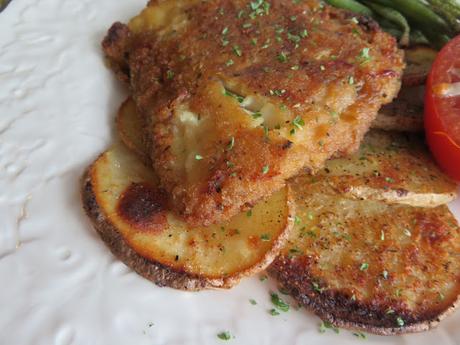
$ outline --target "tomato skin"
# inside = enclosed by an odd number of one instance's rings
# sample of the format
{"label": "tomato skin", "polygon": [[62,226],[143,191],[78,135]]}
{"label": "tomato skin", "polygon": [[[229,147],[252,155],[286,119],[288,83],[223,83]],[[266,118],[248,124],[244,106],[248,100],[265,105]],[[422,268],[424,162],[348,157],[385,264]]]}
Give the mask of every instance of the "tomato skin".
{"label": "tomato skin", "polygon": [[[440,107],[438,97],[433,93],[433,85],[443,77],[438,74],[444,72],[441,65],[446,65],[446,59],[460,59],[460,56],[451,56],[445,52],[451,51],[453,47],[460,47],[460,36],[457,36],[442,49],[435,61],[432,68],[427,81],[425,97],[425,129],[427,141],[431,151],[440,167],[451,177],[455,180],[460,182],[460,140],[453,137],[453,133],[445,126],[442,120],[443,114],[446,110]],[[460,114],[458,114],[458,119],[460,122]]]}

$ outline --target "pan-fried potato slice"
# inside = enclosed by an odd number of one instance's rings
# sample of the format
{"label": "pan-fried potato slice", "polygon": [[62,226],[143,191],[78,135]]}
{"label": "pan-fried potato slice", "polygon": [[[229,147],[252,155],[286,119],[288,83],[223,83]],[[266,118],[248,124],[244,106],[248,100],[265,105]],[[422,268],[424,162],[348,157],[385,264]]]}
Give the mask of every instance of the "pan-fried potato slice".
{"label": "pan-fried potato slice", "polygon": [[424,85],[429,72],[434,61],[438,53],[436,50],[430,47],[420,45],[405,49],[405,54],[406,68],[405,68],[402,81],[404,86],[411,86]]}
{"label": "pan-fried potato slice", "polygon": [[288,243],[279,256],[269,268],[269,272],[302,304],[311,309],[323,319],[339,327],[352,328],[383,335],[421,331],[434,327],[443,318],[457,306],[460,289],[460,229],[455,219],[446,206],[426,209],[400,205],[390,205],[375,201],[365,201],[349,199],[334,193],[320,182],[312,183],[310,178],[303,176],[290,181],[296,204],[296,224],[289,238]]}
{"label": "pan-fried potato slice", "polygon": [[157,180],[150,169],[145,167],[133,154],[123,147],[115,147],[101,155],[89,169],[84,180],[83,191],[83,205],[96,229],[115,255],[136,272],[159,285],[189,290],[217,287],[227,288],[233,286],[243,277],[257,272],[265,268],[275,257],[284,243],[292,222],[291,209],[287,188],[283,189],[255,206],[247,213],[240,214],[225,223],[204,228],[191,228],[171,213],[166,202],[167,198],[163,191],[158,188]]}
{"label": "pan-fried potato slice", "polygon": [[118,132],[123,143],[132,151],[144,162],[150,162],[150,158],[145,147],[143,137],[143,128],[144,124],[142,118],[137,111],[135,102],[129,97],[122,104],[119,109],[116,120],[117,128]]}
{"label": "pan-fried potato slice", "polygon": [[343,158],[328,161],[325,168],[315,178],[325,180],[340,194],[353,198],[379,200],[389,203],[396,203],[424,207],[435,207],[452,201],[456,196],[457,185],[442,173],[435,163],[422,139],[415,135],[405,135],[394,132],[372,130],[366,136],[358,152],[353,155]]}
{"label": "pan-fried potato slice", "polygon": [[420,132],[424,130],[423,117],[423,104],[424,86],[416,86],[410,87],[404,85],[397,97],[393,102],[386,105],[381,108],[376,118],[373,122],[371,128],[407,132]]}

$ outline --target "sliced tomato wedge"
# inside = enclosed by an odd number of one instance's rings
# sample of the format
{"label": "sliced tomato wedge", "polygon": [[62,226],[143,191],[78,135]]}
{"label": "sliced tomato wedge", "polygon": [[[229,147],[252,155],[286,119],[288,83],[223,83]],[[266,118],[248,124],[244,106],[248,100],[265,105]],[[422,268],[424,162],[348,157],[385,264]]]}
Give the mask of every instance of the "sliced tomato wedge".
{"label": "sliced tomato wedge", "polygon": [[428,77],[425,98],[425,128],[428,144],[435,158],[442,169],[455,180],[460,181],[460,35],[448,43],[441,51],[436,58]]}

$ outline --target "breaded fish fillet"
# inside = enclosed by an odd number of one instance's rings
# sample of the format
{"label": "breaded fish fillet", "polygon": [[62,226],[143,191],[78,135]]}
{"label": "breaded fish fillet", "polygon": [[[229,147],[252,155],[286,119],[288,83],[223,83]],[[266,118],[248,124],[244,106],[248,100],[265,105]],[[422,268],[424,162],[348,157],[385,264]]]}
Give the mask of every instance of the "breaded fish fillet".
{"label": "breaded fish fillet", "polygon": [[247,1],[229,0],[202,1],[190,0],[149,2],[148,7],[126,25],[115,23],[104,40],[103,45],[109,64],[121,79],[129,83],[133,98],[144,120],[145,138],[154,166],[163,187],[170,193],[172,206],[189,224],[205,225],[224,220],[282,187],[287,179],[305,169],[314,172],[331,156],[349,153],[356,149],[382,104],[390,102],[398,92],[403,68],[403,53],[397,48],[396,41],[369,19],[327,6],[315,0],[292,1],[264,0]]}

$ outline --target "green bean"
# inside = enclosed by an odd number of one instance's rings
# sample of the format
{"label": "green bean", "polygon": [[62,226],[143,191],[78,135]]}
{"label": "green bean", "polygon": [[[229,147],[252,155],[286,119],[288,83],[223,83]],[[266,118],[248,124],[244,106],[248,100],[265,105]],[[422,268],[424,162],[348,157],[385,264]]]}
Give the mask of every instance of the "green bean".
{"label": "green bean", "polygon": [[458,3],[454,0],[427,0],[435,12],[443,18],[449,25],[452,31],[456,33],[460,32],[460,3]]}
{"label": "green bean", "polygon": [[424,32],[430,30],[434,30],[441,33],[449,32],[449,27],[445,21],[428,7],[420,1],[416,0],[372,0],[372,2],[377,3],[387,7],[391,7],[400,12],[408,19],[419,26]]}
{"label": "green bean", "polygon": [[411,45],[415,45],[420,44],[426,45],[430,43],[429,42],[425,35],[419,30],[412,30],[410,34],[410,39]]}
{"label": "green bean", "polygon": [[364,5],[365,4],[380,16],[393,23],[402,31],[401,35],[397,36],[401,45],[401,46],[405,46],[409,45],[410,35],[410,27],[405,17],[401,13],[394,9],[389,7],[385,7],[381,5],[369,2],[370,1],[363,1]]}
{"label": "green bean", "polygon": [[373,12],[369,8],[358,2],[354,0],[326,0],[326,2],[335,7],[336,7],[349,10],[356,13],[365,15],[369,16],[373,16]]}

